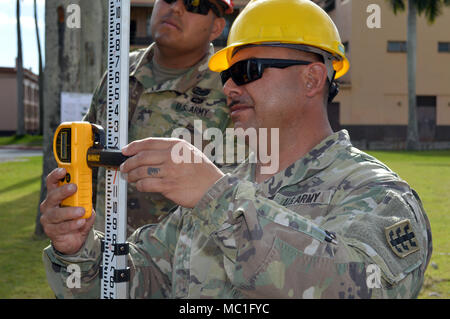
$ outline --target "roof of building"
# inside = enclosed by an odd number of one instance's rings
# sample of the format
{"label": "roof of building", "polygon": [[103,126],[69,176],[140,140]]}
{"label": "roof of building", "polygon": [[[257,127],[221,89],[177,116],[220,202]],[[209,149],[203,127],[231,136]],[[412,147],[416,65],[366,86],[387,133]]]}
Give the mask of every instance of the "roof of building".
{"label": "roof of building", "polygon": [[[24,68],[23,70],[24,72],[24,76],[28,79],[32,81],[37,83],[38,81],[39,76],[38,75],[34,73],[29,69]],[[15,75],[17,71],[15,67],[0,67],[0,75],[6,74],[10,74]]]}
{"label": "roof of building", "polygon": [[[131,0],[131,5],[135,7],[153,7],[155,0]],[[234,7],[237,8],[243,7],[250,1],[248,0],[233,0]]]}

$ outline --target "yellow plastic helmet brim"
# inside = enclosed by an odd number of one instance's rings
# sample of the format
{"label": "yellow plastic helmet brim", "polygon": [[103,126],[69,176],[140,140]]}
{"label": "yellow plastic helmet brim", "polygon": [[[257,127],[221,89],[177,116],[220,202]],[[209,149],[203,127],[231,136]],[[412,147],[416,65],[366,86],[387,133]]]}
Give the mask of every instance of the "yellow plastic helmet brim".
{"label": "yellow plastic helmet brim", "polygon": [[[211,58],[209,62],[209,67],[211,71],[216,72],[221,72],[227,69],[231,66],[230,62],[232,57],[232,51],[241,44],[236,44],[234,45],[228,46],[216,52]],[[342,61],[337,61],[337,60],[333,62],[333,67],[336,71],[335,79],[337,79],[341,77],[346,74],[350,67],[349,61],[345,56]]]}
{"label": "yellow plastic helmet brim", "polygon": [[227,47],[216,52],[210,59],[209,64],[208,64],[211,71],[217,72],[221,72],[229,68],[230,66],[231,55],[233,50],[236,46],[227,46]]}

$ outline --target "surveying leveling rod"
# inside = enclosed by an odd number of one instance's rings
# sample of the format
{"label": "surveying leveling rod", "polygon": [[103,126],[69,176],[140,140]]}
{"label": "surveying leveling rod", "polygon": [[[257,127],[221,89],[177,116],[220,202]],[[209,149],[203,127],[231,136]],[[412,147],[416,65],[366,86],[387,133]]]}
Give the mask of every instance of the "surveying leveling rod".
{"label": "surveying leveling rod", "polygon": [[[128,110],[129,76],[129,39],[130,17],[130,0],[109,0],[108,47],[107,108],[107,137],[106,141],[108,150],[114,149],[119,150],[128,143]],[[101,298],[126,299],[128,295],[129,269],[127,265],[128,244],[126,242],[127,208],[127,190],[126,181],[118,175],[116,170],[106,170],[105,202],[105,233],[103,257],[101,291]]]}
{"label": "surveying leveling rod", "polygon": [[[106,149],[102,147],[96,148],[89,144],[96,137],[92,130],[97,128],[85,122],[86,126],[82,129],[81,122],[71,123],[57,132],[54,142],[55,157],[62,159],[58,163],[71,170],[68,180],[76,183],[83,194],[89,194],[79,202],[64,202],[63,204],[73,206],[84,206],[86,201],[90,202],[91,207],[85,207],[87,215],[83,217],[88,218],[92,211],[92,182],[81,182],[85,180],[91,181],[92,177],[90,165],[111,166],[111,162],[105,164],[105,156],[111,156],[115,159],[128,141],[128,110],[129,76],[129,48],[130,0],[109,0],[108,44],[107,108],[106,113]],[[100,295],[102,299],[123,299],[128,297],[128,284],[130,273],[127,263],[128,244],[126,242],[127,213],[126,209],[127,197],[127,189],[126,182],[118,173],[117,169],[107,169],[105,183],[105,236],[102,245],[103,255],[101,269],[101,288]],[[79,148],[86,152],[82,154],[78,153]],[[119,163],[124,160],[119,158]],[[88,161],[88,149],[90,156]],[[92,134],[90,139],[88,134]],[[84,136],[86,141],[82,141]]]}

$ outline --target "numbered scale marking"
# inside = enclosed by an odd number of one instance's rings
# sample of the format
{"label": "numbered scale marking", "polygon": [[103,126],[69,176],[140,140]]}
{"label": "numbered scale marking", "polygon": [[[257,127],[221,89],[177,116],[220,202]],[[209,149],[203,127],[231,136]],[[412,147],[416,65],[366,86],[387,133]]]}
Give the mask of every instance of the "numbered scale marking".
{"label": "numbered scale marking", "polygon": [[[108,48],[107,109],[107,149],[120,149],[127,144],[128,136],[128,103],[129,81],[129,35],[130,13],[130,0],[109,0]],[[122,299],[127,298],[128,291],[129,269],[127,269],[127,259],[128,247],[126,243],[126,234],[127,214],[126,210],[127,196],[127,190],[126,181],[122,178],[117,170],[106,170],[105,203],[105,237],[102,245],[103,253],[101,293],[101,299]]]}

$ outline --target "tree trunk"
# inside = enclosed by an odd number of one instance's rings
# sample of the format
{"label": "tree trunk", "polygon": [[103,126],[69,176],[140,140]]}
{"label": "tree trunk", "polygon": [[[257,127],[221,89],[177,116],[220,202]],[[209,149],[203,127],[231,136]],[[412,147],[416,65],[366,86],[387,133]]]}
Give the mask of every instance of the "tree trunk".
{"label": "tree trunk", "polygon": [[[107,12],[102,1],[80,0],[46,0],[45,5],[45,52],[46,60],[44,72],[44,111],[43,150],[44,154],[43,167],[43,172],[41,180],[41,194],[39,204],[44,200],[47,194],[45,180],[47,175],[57,166],[53,156],[52,146],[54,133],[60,122],[60,102],[61,92],[73,92],[92,93],[105,69],[105,63],[103,50],[106,31],[104,21],[107,17]],[[76,13],[66,11],[69,4],[80,6],[81,28],[71,28],[66,25],[66,21],[69,16]],[[38,237],[44,235],[40,220],[40,213],[38,204],[35,233]]]}
{"label": "tree trunk", "polygon": [[39,66],[39,78],[38,82],[39,90],[39,124],[38,133],[39,135],[43,135],[43,115],[44,111],[43,106],[43,96],[44,92],[43,81],[43,67],[41,47],[40,40],[40,34],[38,25],[37,6],[36,0],[34,0],[34,11],[35,25],[37,45],[38,52]]}
{"label": "tree trunk", "polygon": [[24,79],[23,66],[22,43],[21,34],[20,11],[20,0],[16,0],[16,13],[17,37],[17,55],[16,66],[17,72],[16,76],[17,84],[17,122],[16,135],[21,136],[25,135],[24,104]]}
{"label": "tree trunk", "polygon": [[416,99],[416,53],[417,33],[416,29],[417,21],[417,10],[413,0],[408,0],[408,17],[407,40],[407,57],[408,79],[408,122],[406,148],[408,150],[418,150],[420,147],[418,131]]}

